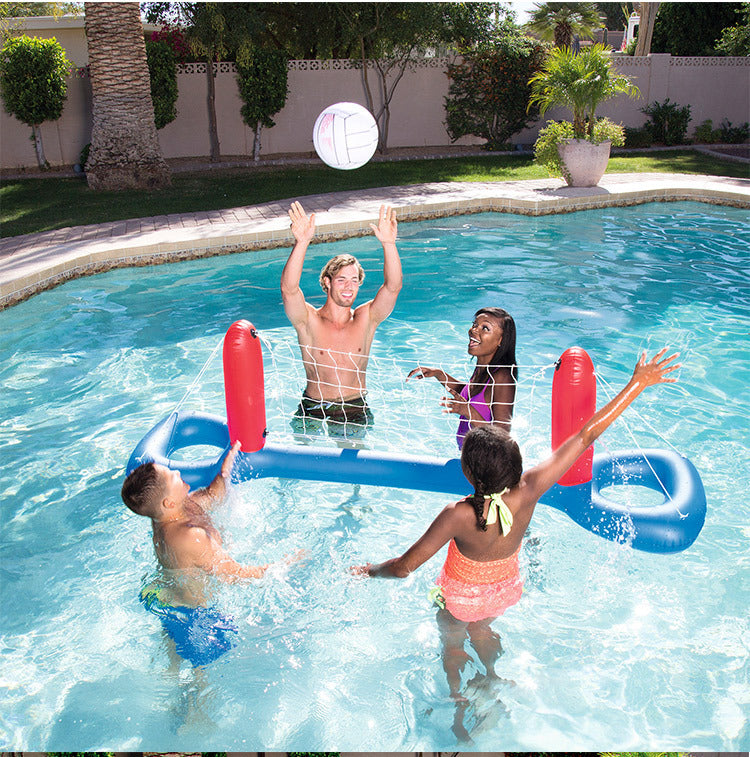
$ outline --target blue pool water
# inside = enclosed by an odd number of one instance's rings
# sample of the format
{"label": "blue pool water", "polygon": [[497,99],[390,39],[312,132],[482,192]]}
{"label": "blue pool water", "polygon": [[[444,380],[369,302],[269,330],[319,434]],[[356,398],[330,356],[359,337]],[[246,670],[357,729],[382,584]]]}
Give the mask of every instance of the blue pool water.
{"label": "blue pool water", "polygon": [[[393,489],[275,480],[242,483],[217,515],[230,550],[242,562],[267,562],[304,546],[310,559],[250,584],[219,588],[217,601],[241,628],[239,646],[195,677],[187,665],[171,670],[157,621],[137,603],[138,590],[155,567],[148,523],[127,511],[118,498],[126,461],[139,438],[178,403],[233,321],[248,317],[264,334],[270,433],[282,440],[301,387],[295,363],[294,335],[282,312],[278,284],[286,250],[136,269],[120,270],[64,284],[0,314],[1,613],[0,743],[5,750],[439,750],[456,748],[435,620],[426,595],[440,568],[442,553],[404,581],[356,580],[347,566],[396,555],[417,538],[446,501],[445,497]],[[497,673],[516,683],[470,693],[465,722],[479,751],[646,749],[737,751],[749,748],[750,530],[746,513],[750,427],[750,235],[744,210],[680,202],[539,218],[487,214],[401,225],[399,242],[406,280],[397,308],[377,332],[369,378],[376,425],[369,443],[376,448],[451,455],[455,418],[441,415],[437,382],[404,383],[405,372],[418,362],[447,365],[457,375],[469,375],[465,331],[477,307],[499,304],[516,318],[521,381],[514,429],[530,462],[548,450],[550,366],[565,348],[577,343],[589,351],[602,378],[616,388],[627,379],[638,351],[668,344],[684,354],[679,385],[650,389],[606,435],[598,450],[671,445],[690,458],[703,476],[708,501],[707,525],[689,551],[667,556],[644,553],[594,537],[551,508],[539,507],[522,553],[524,598],[493,625],[504,643]],[[360,297],[372,296],[379,282],[381,247],[373,238],[310,247],[302,289],[319,305],[318,270],[329,256],[345,249],[361,257],[368,275]],[[185,406],[223,414],[220,358],[213,358]],[[472,661],[467,680],[480,668]]]}

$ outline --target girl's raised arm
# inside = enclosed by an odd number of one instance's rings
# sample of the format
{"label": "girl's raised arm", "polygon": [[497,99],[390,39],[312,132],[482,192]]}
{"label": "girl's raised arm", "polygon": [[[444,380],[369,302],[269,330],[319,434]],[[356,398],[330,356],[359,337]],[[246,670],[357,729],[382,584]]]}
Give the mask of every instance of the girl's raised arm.
{"label": "girl's raised arm", "polygon": [[674,383],[677,379],[667,375],[680,368],[682,364],[669,364],[678,357],[678,352],[663,358],[668,348],[664,348],[647,362],[645,350],[642,354],[628,383],[618,394],[591,417],[579,432],[568,439],[544,461],[525,472],[522,476],[519,487],[523,494],[524,504],[532,505],[569,469],[586,449],[602,434],[647,387],[662,383]]}

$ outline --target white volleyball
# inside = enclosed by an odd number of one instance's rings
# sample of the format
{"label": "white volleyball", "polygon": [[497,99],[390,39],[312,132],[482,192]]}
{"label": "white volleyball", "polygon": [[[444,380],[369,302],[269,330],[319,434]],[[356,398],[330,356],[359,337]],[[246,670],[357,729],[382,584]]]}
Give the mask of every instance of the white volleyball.
{"label": "white volleyball", "polygon": [[368,110],[359,104],[348,102],[342,102],[331,105],[322,111],[315,122],[313,133],[313,143],[318,156],[328,165],[337,169],[354,169],[360,167],[369,161],[376,149],[378,141],[378,129],[374,118]]}

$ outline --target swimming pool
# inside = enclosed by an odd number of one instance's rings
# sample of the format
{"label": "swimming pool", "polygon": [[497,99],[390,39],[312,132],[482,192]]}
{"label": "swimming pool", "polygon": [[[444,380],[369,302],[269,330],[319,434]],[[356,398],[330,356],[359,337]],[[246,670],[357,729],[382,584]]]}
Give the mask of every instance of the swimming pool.
{"label": "swimming pool", "polygon": [[[233,554],[247,562],[270,560],[305,546],[311,559],[248,586],[221,588],[219,602],[239,620],[241,643],[195,679],[186,667],[171,672],[156,621],[136,601],[140,584],[154,569],[148,524],[120,505],[119,489],[127,456],[146,430],[174,407],[233,321],[249,317],[272,345],[283,375],[295,338],[281,310],[278,282],[285,251],[273,251],[260,262],[256,253],[142,269],[119,270],[66,284],[0,313],[3,403],[0,425],[2,516],[2,679],[0,737],[4,749],[45,750],[434,750],[456,748],[435,620],[425,596],[440,568],[440,555],[405,581],[360,581],[348,576],[348,565],[390,557],[410,544],[447,500],[393,489],[275,480],[241,484],[219,516]],[[522,558],[526,596],[495,624],[505,651],[497,672],[517,685],[475,694],[466,717],[477,749],[497,751],[628,749],[746,750],[750,744],[748,525],[744,510],[750,424],[750,282],[745,211],[679,202],[540,218],[487,214],[400,226],[405,285],[393,316],[380,327],[373,348],[384,368],[370,386],[377,421],[372,446],[427,445],[425,451],[448,453],[455,420],[439,414],[439,386],[404,384],[397,370],[413,361],[446,363],[466,376],[465,331],[476,307],[496,303],[512,312],[518,325],[521,383],[515,428],[529,460],[539,459],[548,445],[550,373],[543,371],[572,343],[587,348],[602,376],[615,387],[627,379],[637,351],[668,343],[684,352],[680,384],[650,390],[604,438],[605,448],[648,446],[674,445],[699,467],[710,507],[704,530],[688,552],[666,556],[642,553],[594,537],[551,508],[538,509]],[[379,282],[380,245],[370,238],[310,248],[302,289],[317,297],[317,272],[326,258],[345,248],[360,256],[368,274],[361,296],[371,296]],[[220,361],[213,361],[187,404],[222,414]],[[286,434],[285,403],[296,403],[300,385],[284,387],[268,420],[273,434]],[[418,424],[389,437],[391,414]]]}

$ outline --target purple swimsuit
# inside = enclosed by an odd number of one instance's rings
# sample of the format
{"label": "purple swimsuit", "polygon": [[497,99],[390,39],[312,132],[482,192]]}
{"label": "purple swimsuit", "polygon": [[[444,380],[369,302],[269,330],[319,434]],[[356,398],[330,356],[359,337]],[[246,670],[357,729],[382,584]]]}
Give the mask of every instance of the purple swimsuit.
{"label": "purple swimsuit", "polygon": [[[485,392],[488,384],[484,385],[478,394],[473,397],[469,398],[469,382],[462,389],[460,393],[462,398],[469,401],[470,406],[474,407],[479,413],[483,420],[488,421],[492,421],[492,411],[490,407],[484,399]],[[461,416],[456,436],[456,440],[460,451],[463,445],[464,438],[471,427],[468,419]]]}

